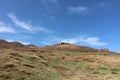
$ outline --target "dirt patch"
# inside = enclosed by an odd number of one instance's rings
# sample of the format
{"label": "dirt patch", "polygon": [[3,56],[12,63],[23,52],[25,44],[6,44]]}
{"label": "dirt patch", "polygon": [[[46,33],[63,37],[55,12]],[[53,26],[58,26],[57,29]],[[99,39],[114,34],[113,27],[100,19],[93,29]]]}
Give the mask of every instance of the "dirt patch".
{"label": "dirt patch", "polygon": [[53,68],[63,76],[67,76],[67,73],[65,71],[61,70],[61,67],[57,66],[53,66]]}

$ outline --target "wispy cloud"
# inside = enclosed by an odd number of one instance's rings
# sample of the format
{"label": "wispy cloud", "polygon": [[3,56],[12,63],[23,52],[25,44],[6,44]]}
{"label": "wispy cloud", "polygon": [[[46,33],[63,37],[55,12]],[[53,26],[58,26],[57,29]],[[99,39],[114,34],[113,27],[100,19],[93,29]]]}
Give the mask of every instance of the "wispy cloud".
{"label": "wispy cloud", "polygon": [[38,32],[51,33],[52,33],[52,31],[45,28],[46,27],[42,27],[38,25],[37,24],[37,28],[36,25],[32,25],[32,24],[18,19],[15,15],[14,13],[9,13],[8,16],[11,20],[13,24],[14,23],[17,27],[18,26],[23,29],[30,32],[31,33],[33,33],[37,31]]}
{"label": "wispy cloud", "polygon": [[12,22],[16,25],[19,26],[24,29],[30,31],[32,31],[31,26],[31,25],[25,22],[21,21],[16,17],[14,13],[10,13],[9,15],[8,13],[8,17],[10,17]]}
{"label": "wispy cloud", "polygon": [[101,43],[100,38],[96,37],[88,37],[82,40],[84,41],[81,42],[84,42],[90,45],[97,46],[104,46],[108,44],[104,42],[102,42]]}
{"label": "wispy cloud", "polygon": [[49,12],[49,16],[50,14],[55,15],[59,13],[61,8],[59,3],[58,0],[41,0],[42,6],[43,4],[44,12],[45,10],[48,14]]}
{"label": "wispy cloud", "polygon": [[104,2],[106,1],[98,3],[97,7],[105,7],[110,5],[110,3],[108,2]]}
{"label": "wispy cloud", "polygon": [[48,41],[41,41],[42,44],[47,45],[52,45],[52,43]]}
{"label": "wispy cloud", "polygon": [[10,33],[16,33],[16,30],[6,24],[2,22],[0,22],[0,33],[7,33],[5,32]]}
{"label": "wispy cloud", "polygon": [[88,12],[88,7],[86,6],[76,6],[78,7],[74,6],[70,6],[69,8],[68,6],[68,14],[87,14]]}
{"label": "wispy cloud", "polygon": [[56,5],[58,5],[58,0],[48,0],[51,2]]}
{"label": "wispy cloud", "polygon": [[51,3],[57,6],[58,4],[58,0],[41,0],[42,3],[46,5],[49,3]]}
{"label": "wispy cloud", "polygon": [[106,5],[106,3],[104,2],[102,2],[97,5],[100,7],[102,7]]}
{"label": "wispy cloud", "polygon": [[99,1],[95,4],[90,5],[92,6],[88,6],[93,10],[99,10],[100,8],[104,9],[112,6],[112,4],[111,6],[109,1]]}
{"label": "wispy cloud", "polygon": [[104,42],[101,42],[99,38],[97,37],[78,37],[74,38],[66,39],[62,40],[62,42],[66,42],[74,44],[81,43],[81,44],[85,44],[93,46],[103,46],[108,45]]}
{"label": "wispy cloud", "polygon": [[46,40],[42,41],[43,44],[48,45],[58,43],[60,42],[64,42],[74,44],[80,44],[84,45],[97,46],[104,46],[108,44],[99,40],[101,39],[98,37],[93,37],[81,36],[77,36],[79,37],[67,38],[61,38],[53,37],[49,37],[49,39],[45,41]]}

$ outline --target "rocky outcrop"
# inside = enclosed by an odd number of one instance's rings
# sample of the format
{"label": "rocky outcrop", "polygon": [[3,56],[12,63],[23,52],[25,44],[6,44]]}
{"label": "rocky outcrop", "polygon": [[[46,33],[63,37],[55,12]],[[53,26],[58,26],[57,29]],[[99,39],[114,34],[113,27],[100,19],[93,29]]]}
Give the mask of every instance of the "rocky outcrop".
{"label": "rocky outcrop", "polygon": [[103,48],[105,49],[101,49],[98,51],[105,52],[109,52],[109,49],[107,48]]}
{"label": "rocky outcrop", "polygon": [[64,45],[69,44],[71,43],[60,42],[62,43],[55,44],[55,46]]}

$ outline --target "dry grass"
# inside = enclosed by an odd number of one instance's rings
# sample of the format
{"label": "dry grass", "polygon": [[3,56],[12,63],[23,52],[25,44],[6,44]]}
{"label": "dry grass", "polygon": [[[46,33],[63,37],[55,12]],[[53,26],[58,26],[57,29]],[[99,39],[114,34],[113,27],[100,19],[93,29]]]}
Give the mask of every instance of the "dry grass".
{"label": "dry grass", "polygon": [[70,49],[68,45],[66,46],[60,46],[54,47],[56,46],[42,48],[37,50],[38,49],[34,50],[26,49],[28,50],[21,49],[17,50],[9,49],[0,49],[0,80],[120,80],[120,55],[114,54],[113,54],[110,52],[94,52],[95,49],[75,46],[72,46],[71,44]]}

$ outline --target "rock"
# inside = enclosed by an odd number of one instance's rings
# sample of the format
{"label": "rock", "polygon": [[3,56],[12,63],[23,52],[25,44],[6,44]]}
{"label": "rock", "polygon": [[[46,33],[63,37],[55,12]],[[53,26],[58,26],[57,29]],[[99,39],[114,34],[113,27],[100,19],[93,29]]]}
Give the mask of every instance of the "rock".
{"label": "rock", "polygon": [[109,49],[107,48],[103,48],[105,49],[100,49],[99,51],[105,52],[109,52]]}
{"label": "rock", "polygon": [[62,43],[55,44],[55,46],[64,45],[69,44],[71,43],[60,42]]}

